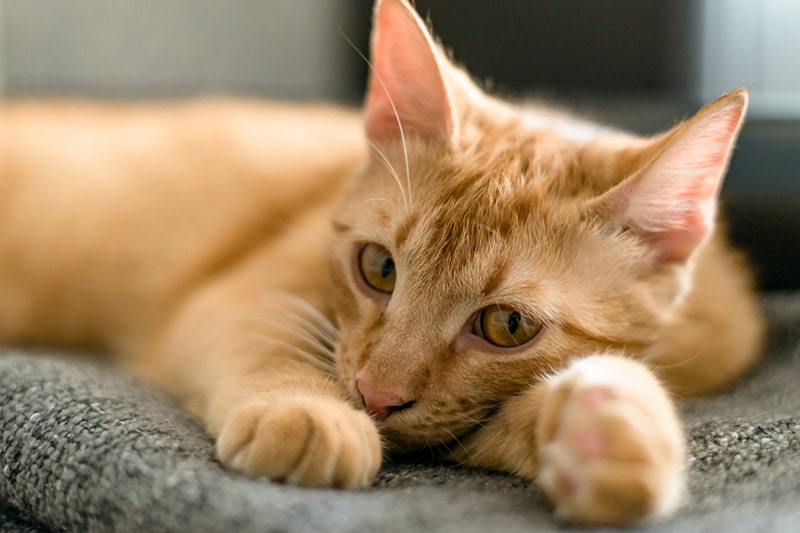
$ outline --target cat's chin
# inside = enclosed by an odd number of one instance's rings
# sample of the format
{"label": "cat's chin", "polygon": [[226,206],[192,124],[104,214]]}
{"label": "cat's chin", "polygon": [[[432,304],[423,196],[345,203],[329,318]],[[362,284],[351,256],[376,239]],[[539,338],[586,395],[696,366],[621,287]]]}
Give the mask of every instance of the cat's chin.
{"label": "cat's chin", "polygon": [[396,435],[379,428],[381,435],[382,435],[385,449],[394,457],[416,456],[421,453],[431,453],[437,456],[443,455],[450,447],[449,443],[443,440],[437,439],[428,440],[424,439],[408,438],[407,435],[396,434]]}
{"label": "cat's chin", "polygon": [[399,415],[396,420],[389,419],[376,423],[380,433],[383,438],[385,448],[393,455],[416,455],[421,452],[430,453],[440,456],[444,455],[454,446],[458,446],[460,441],[469,436],[476,428],[469,427],[465,428],[448,428],[440,424],[433,424],[423,427],[401,420]]}

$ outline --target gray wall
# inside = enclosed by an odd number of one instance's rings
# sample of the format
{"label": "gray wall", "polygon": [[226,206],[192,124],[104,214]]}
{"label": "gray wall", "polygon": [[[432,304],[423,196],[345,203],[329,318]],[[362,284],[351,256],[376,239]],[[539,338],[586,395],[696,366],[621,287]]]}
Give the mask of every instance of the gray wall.
{"label": "gray wall", "polygon": [[699,92],[706,101],[721,93],[721,89],[746,84],[751,90],[751,104],[747,115],[774,118],[800,118],[800,34],[797,27],[800,20],[800,3],[796,0],[702,0],[700,13],[701,27],[700,57],[697,65]]}
{"label": "gray wall", "polygon": [[299,99],[355,99],[360,88],[354,86],[353,58],[358,56],[339,32],[349,33],[353,1],[343,0],[0,0],[0,88],[7,96],[30,95],[71,95],[113,97],[162,97],[212,93],[235,93]]}
{"label": "gray wall", "polygon": [[[110,97],[155,97],[218,93],[249,94],[274,98],[360,100],[366,68],[343,34],[365,51],[371,0],[0,0],[0,91],[8,95],[70,95]],[[609,0],[599,3],[594,0],[418,0],[419,11],[432,17],[435,30],[478,77],[496,80],[500,88],[520,92],[543,88],[656,94],[660,91],[683,91],[705,102],[738,85],[751,86],[752,100],[750,116],[800,117],[800,34],[795,28],[800,12],[800,2],[789,0],[650,0]]]}

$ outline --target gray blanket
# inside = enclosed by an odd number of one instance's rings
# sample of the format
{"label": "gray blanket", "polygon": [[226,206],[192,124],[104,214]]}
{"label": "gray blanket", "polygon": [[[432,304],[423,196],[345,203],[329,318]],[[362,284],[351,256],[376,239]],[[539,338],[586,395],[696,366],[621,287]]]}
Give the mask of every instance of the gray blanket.
{"label": "gray blanket", "polygon": [[[212,444],[197,425],[162,395],[110,369],[91,363],[7,351],[0,354],[0,531],[459,531],[524,531],[569,530],[574,526],[553,521],[538,491],[526,482],[507,475],[478,471],[421,460],[385,466],[372,489],[358,492],[303,489],[239,477],[223,470],[214,458]],[[639,529],[662,532],[705,531],[800,531],[800,294],[766,296],[765,304],[771,325],[771,338],[765,362],[734,390],[720,397],[683,403],[681,411],[688,428],[690,452],[689,477],[690,493],[683,508],[672,520]]]}

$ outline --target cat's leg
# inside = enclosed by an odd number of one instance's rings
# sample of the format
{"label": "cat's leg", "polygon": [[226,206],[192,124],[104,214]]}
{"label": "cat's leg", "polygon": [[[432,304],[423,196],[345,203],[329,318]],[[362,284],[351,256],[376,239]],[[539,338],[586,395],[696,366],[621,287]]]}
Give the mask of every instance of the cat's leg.
{"label": "cat's leg", "polygon": [[666,391],[647,368],[633,360],[611,355],[598,355],[576,360],[564,370],[506,402],[496,415],[454,451],[455,458],[468,464],[513,472],[536,481],[561,518],[593,523],[626,523],[667,515],[678,506],[684,483],[685,442],[681,425]]}
{"label": "cat's leg", "polygon": [[358,488],[368,486],[373,480],[381,464],[382,448],[376,427],[366,413],[350,406],[337,385],[318,375],[318,370],[307,368],[291,368],[281,364],[265,364],[252,368],[247,376],[233,375],[213,394],[206,418],[209,431],[217,437],[217,450],[220,460],[228,467],[251,476],[263,476],[304,486],[330,486],[344,488]]}
{"label": "cat's leg", "polygon": [[225,281],[201,291],[183,307],[152,349],[137,350],[147,355],[134,370],[168,391],[203,424],[216,443],[217,454],[224,466],[254,477],[266,477],[298,485],[355,488],[370,485],[380,467],[383,451],[378,431],[370,417],[356,405],[336,378],[332,354],[319,338],[320,326],[307,305],[305,312],[290,301],[277,303],[254,282],[255,276],[232,276],[231,281]]}

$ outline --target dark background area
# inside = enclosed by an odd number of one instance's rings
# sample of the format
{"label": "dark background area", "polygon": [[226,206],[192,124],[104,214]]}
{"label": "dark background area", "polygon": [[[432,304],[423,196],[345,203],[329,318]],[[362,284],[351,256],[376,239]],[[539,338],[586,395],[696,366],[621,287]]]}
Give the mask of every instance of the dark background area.
{"label": "dark background area", "polygon": [[[605,0],[601,1],[585,0],[535,1],[526,0],[490,2],[483,0],[416,0],[417,11],[431,23],[435,33],[448,49],[452,50],[457,61],[463,62],[474,76],[505,92],[524,93],[532,89],[611,91],[685,91],[691,83],[691,47],[694,38],[691,0]],[[371,0],[358,0],[361,9],[354,10],[361,15],[358,26],[368,25]],[[361,32],[360,46],[366,47],[366,36]]]}

